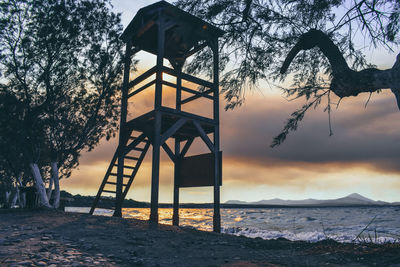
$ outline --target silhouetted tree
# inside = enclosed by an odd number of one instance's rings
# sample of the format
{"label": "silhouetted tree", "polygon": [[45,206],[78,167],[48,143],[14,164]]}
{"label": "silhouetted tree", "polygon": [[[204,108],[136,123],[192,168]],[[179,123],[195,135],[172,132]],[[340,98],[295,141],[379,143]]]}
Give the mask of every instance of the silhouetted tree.
{"label": "silhouetted tree", "polygon": [[[298,110],[293,113],[280,134],[273,139],[272,146],[281,145],[289,132],[297,129],[298,124],[309,109],[322,103],[327,106],[323,109],[330,115],[332,105],[339,105],[331,100],[332,92],[339,98],[358,95],[363,92],[378,93],[383,89],[392,89],[400,109],[400,56],[391,70],[382,71],[375,69],[367,62],[363,53],[365,42],[370,43],[373,48],[391,50],[399,46],[400,14],[400,2],[396,0],[379,1],[373,0],[357,0],[353,1],[335,0],[177,0],[177,4],[189,12],[209,21],[227,32],[222,38],[220,47],[222,55],[221,67],[224,71],[221,80],[222,91],[228,103],[226,109],[234,108],[243,104],[246,89],[254,88],[260,80],[281,81],[287,77],[287,73],[292,73],[293,83],[290,88],[281,88],[288,98],[305,98],[306,103]],[[212,55],[209,51],[204,51],[186,67],[190,71],[196,73],[209,69]],[[358,45],[357,40],[363,44]]]}
{"label": "silhouetted tree", "polygon": [[[25,169],[30,169],[41,198],[42,205],[50,207],[49,200],[53,182],[55,186],[54,207],[59,207],[59,178],[68,177],[72,169],[78,165],[80,152],[93,149],[103,136],[109,138],[114,135],[117,126],[118,110],[118,87],[121,75],[122,43],[119,39],[122,29],[119,16],[110,11],[110,0],[45,0],[41,1],[27,0],[12,0],[0,4],[0,91],[12,97],[21,111],[2,115],[9,119],[18,118],[18,125],[1,125],[1,127],[11,127],[17,134],[18,142],[14,148],[23,158]],[[50,187],[46,195],[43,178],[50,181]]]}

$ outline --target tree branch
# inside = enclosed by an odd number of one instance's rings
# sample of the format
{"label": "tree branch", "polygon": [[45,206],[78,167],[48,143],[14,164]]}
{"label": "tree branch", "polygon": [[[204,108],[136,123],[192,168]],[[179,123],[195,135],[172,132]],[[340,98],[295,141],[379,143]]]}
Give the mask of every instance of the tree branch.
{"label": "tree branch", "polygon": [[285,60],[280,72],[285,73],[295,56],[302,50],[307,50],[315,47],[319,47],[321,51],[328,59],[331,65],[332,71],[332,77],[330,89],[333,92],[340,98],[352,96],[356,96],[360,93],[365,92],[375,92],[382,89],[391,89],[395,96],[400,111],[400,91],[399,87],[400,81],[400,54],[398,55],[395,63],[391,69],[384,70],[380,70],[373,68],[365,69],[361,71],[355,71],[350,69],[338,48],[326,34],[319,30],[313,29],[301,36],[298,42],[289,53]]}

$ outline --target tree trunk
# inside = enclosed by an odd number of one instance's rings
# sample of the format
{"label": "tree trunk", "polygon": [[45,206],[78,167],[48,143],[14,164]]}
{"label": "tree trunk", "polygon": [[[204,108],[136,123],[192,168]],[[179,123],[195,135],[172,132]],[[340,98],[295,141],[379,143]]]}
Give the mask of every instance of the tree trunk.
{"label": "tree trunk", "polygon": [[52,176],[51,178],[54,182],[54,196],[53,207],[57,209],[58,207],[59,209],[60,199],[60,191],[59,182],[58,167],[57,162],[51,162],[51,168]]}
{"label": "tree trunk", "polygon": [[16,205],[18,198],[18,189],[16,186],[16,190],[11,203],[10,208],[14,208]]}
{"label": "tree trunk", "polygon": [[25,208],[26,206],[26,194],[27,193],[24,192],[20,193],[20,204],[21,208]]}
{"label": "tree trunk", "polygon": [[10,191],[6,191],[5,194],[5,203],[9,203],[9,200],[11,193]]}
{"label": "tree trunk", "polygon": [[17,187],[18,199],[20,207],[20,208],[24,208],[26,204],[25,192],[21,192],[21,190],[19,188],[23,186],[21,177],[19,175],[18,180]]}
{"label": "tree trunk", "polygon": [[47,190],[47,197],[49,201],[50,201],[52,193],[53,183],[53,175],[52,175],[49,182],[49,186]]}
{"label": "tree trunk", "polygon": [[31,169],[31,171],[35,181],[35,185],[40,197],[40,205],[49,208],[51,208],[49,201],[47,197],[45,186],[41,175],[37,164],[35,163],[30,163],[29,165]]}

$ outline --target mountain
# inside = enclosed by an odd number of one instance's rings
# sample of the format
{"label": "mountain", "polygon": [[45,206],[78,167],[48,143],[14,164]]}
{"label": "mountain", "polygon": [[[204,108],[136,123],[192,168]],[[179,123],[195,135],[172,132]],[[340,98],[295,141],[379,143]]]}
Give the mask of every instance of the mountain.
{"label": "mountain", "polygon": [[369,199],[357,193],[353,193],[349,195],[348,194],[347,198],[352,198],[356,199],[370,202],[374,202],[374,200]]}
{"label": "mountain", "polygon": [[254,202],[254,204],[269,205],[314,205],[319,203],[321,201],[319,200],[314,199],[296,200],[284,200],[277,198],[269,200],[263,200],[256,202]]}
{"label": "mountain", "polygon": [[375,201],[356,193],[354,193],[347,196],[341,198],[324,200],[312,199],[313,198],[302,200],[285,200],[277,198],[272,199],[268,200],[263,200],[255,202],[250,202],[235,200],[230,200],[224,203],[227,204],[238,205],[268,205],[291,206],[336,206],[369,205],[399,205],[398,202],[391,203],[382,201]]}

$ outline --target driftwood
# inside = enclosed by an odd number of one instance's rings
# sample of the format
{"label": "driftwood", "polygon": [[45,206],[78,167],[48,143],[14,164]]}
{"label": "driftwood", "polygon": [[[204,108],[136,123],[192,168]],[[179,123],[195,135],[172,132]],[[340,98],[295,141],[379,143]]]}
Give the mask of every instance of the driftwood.
{"label": "driftwood", "polygon": [[339,49],[326,34],[319,30],[313,29],[300,36],[298,43],[291,49],[280,70],[281,74],[285,73],[295,56],[302,50],[307,50],[317,46],[327,58],[331,64],[332,72],[332,78],[330,88],[331,91],[341,98],[351,96],[356,96],[360,93],[365,92],[375,92],[381,89],[391,89],[396,98],[398,106],[400,110],[400,54],[397,55],[397,58],[395,63],[391,69],[381,70],[373,68],[370,68],[359,71],[355,71],[350,69],[342,54]]}

